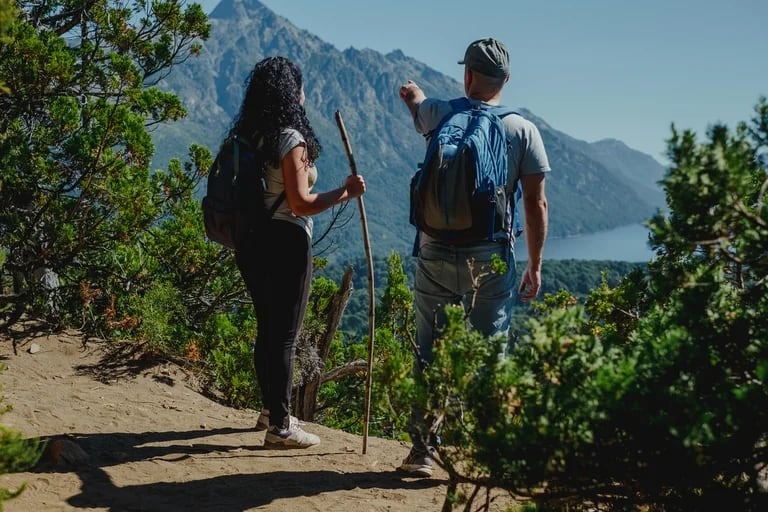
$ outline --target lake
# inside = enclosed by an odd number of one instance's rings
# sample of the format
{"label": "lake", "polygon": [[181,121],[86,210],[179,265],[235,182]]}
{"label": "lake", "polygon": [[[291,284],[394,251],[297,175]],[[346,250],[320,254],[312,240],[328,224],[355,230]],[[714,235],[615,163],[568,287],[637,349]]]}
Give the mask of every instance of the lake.
{"label": "lake", "polygon": [[[580,259],[587,260],[608,260],[634,262],[648,262],[655,255],[648,243],[649,228],[641,224],[634,224],[591,234],[567,238],[550,238],[546,241],[544,249],[544,260]],[[527,260],[527,251],[524,238],[516,243],[516,253],[518,261]]]}

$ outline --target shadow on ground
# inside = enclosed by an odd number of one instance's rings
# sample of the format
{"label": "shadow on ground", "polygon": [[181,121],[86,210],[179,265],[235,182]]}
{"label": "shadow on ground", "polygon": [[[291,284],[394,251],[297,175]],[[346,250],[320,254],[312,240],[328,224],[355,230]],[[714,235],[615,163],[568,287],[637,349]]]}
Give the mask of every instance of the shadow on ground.
{"label": "shadow on ground", "polygon": [[341,472],[329,470],[309,471],[282,471],[216,476],[200,480],[177,482],[158,482],[120,487],[114,484],[107,471],[109,467],[125,463],[156,460],[178,462],[196,455],[210,457],[214,454],[220,454],[220,458],[253,457],[253,467],[258,467],[261,459],[274,459],[278,457],[290,457],[297,460],[298,468],[302,457],[319,457],[335,455],[351,455],[343,452],[295,451],[284,453],[264,450],[261,444],[246,446],[222,442],[210,443],[205,437],[246,434],[253,429],[220,428],[216,429],[164,432],[84,434],[74,434],[48,439],[50,447],[55,441],[65,440],[80,447],[90,457],[87,462],[71,464],[45,456],[35,471],[39,473],[58,472],[69,472],[77,474],[81,481],[81,493],[67,500],[69,505],[78,508],[101,508],[113,511],[159,511],[170,512],[196,510],[214,510],[218,512],[236,512],[267,505],[277,500],[311,496],[332,492],[357,489],[407,490],[432,488],[447,483],[438,479],[421,480],[409,478],[395,471],[383,471]]}
{"label": "shadow on ground", "polygon": [[316,471],[302,472],[282,471],[254,474],[224,475],[201,480],[182,482],[163,482],[115,488],[105,471],[96,470],[80,474],[83,483],[82,493],[69,499],[67,504],[80,508],[105,508],[111,511],[153,511],[176,512],[195,510],[208,510],[220,512],[238,512],[268,505],[278,500],[317,495],[324,493],[357,489],[423,489],[440,485],[445,482],[433,480],[404,480],[401,475],[393,471],[385,472],[340,473],[332,471]]}
{"label": "shadow on ground", "polygon": [[103,354],[97,363],[74,366],[76,374],[90,377],[100,382],[108,383],[127,378],[133,378],[156,366],[168,361],[147,350],[144,345],[136,343],[126,343],[115,342],[105,345]]}

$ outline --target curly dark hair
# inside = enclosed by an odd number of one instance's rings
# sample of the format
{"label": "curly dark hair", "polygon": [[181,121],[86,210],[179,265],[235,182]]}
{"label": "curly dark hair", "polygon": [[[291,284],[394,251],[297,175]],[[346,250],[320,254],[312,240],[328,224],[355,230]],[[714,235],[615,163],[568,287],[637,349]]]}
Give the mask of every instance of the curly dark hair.
{"label": "curly dark hair", "polygon": [[228,136],[238,135],[251,138],[257,135],[264,137],[265,157],[273,167],[280,167],[279,140],[281,131],[286,128],[294,128],[302,134],[306,142],[309,161],[316,161],[321,151],[321,146],[307,118],[305,109],[299,102],[302,86],[302,74],[298,66],[285,57],[278,56],[267,58],[257,63],[246,80],[246,91],[241,108],[233,123]]}

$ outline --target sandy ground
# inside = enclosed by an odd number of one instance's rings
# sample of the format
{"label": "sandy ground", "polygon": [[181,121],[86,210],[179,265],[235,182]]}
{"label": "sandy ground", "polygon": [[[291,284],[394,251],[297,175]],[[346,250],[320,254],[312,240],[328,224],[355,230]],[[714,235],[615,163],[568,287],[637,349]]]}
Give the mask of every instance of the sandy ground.
{"label": "sandy ground", "polygon": [[[306,450],[276,451],[263,448],[264,433],[254,431],[256,413],[223,406],[194,391],[189,373],[174,364],[146,359],[130,344],[85,343],[77,332],[50,334],[29,323],[11,337],[0,335],[0,361],[7,367],[0,375],[5,403],[13,407],[0,421],[32,437],[50,438],[49,453],[37,468],[28,472],[0,476],[0,487],[15,489],[25,482],[28,487],[20,497],[6,503],[6,512],[71,511],[214,511],[229,512],[255,510],[284,511],[434,511],[442,508],[447,482],[446,474],[438,469],[432,479],[410,478],[395,470],[408,451],[408,445],[390,440],[369,437],[367,453],[362,455],[362,437],[309,423],[304,428],[322,437],[321,445]],[[12,340],[16,339],[18,354],[13,354]],[[34,344],[41,349],[37,353],[28,352]]]}
{"label": "sandy ground", "polygon": [[[127,344],[119,348],[98,342],[86,342],[75,332],[51,335],[27,324],[21,332],[14,333],[18,346],[18,355],[13,354],[11,337],[0,337],[0,360],[7,367],[0,375],[5,403],[14,407],[0,421],[23,432],[25,436],[53,438],[58,459],[49,457],[33,471],[0,476],[0,487],[13,489],[26,482],[28,487],[20,497],[5,504],[8,512],[84,510],[95,511],[233,511],[259,510],[282,511],[418,511],[441,510],[447,482],[445,474],[438,470],[432,479],[411,479],[395,471],[409,446],[395,441],[369,437],[367,454],[362,455],[362,438],[311,423],[304,428],[322,437],[321,445],[305,450],[278,451],[263,449],[264,433],[253,431],[256,415],[251,411],[227,408],[192,390],[188,373],[176,365],[146,360]],[[28,353],[33,343],[41,347],[39,353]]]}

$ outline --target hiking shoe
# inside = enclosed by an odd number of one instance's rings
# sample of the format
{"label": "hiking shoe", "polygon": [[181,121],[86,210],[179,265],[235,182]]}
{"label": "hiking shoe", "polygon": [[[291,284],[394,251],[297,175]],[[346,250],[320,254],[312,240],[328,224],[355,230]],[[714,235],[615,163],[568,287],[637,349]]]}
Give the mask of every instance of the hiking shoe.
{"label": "hiking shoe", "polygon": [[[262,409],[258,417],[257,422],[255,428],[256,431],[263,431],[268,429],[270,425],[269,420],[270,413],[268,409]],[[297,417],[291,415],[289,421],[291,427],[304,425]]]}
{"label": "hiking shoe", "polygon": [[279,429],[275,426],[270,426],[265,437],[264,446],[271,449],[283,449],[306,448],[320,444],[320,438],[313,434],[304,431],[297,425],[293,425],[288,429]]}
{"label": "hiking shoe", "polygon": [[410,476],[427,478],[432,476],[433,472],[433,459],[427,454],[412,448],[408,455],[401,464],[398,469],[409,474]]}

